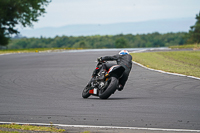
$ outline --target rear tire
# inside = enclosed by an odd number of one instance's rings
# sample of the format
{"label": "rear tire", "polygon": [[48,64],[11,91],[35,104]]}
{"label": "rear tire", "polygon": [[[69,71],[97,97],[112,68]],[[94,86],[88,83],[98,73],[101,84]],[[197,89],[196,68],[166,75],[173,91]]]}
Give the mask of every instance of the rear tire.
{"label": "rear tire", "polygon": [[110,82],[108,86],[105,90],[106,91],[101,92],[100,90],[99,94],[99,97],[102,99],[108,99],[116,90],[118,83],[118,79],[114,77],[111,77],[109,82]]}
{"label": "rear tire", "polygon": [[88,85],[83,89],[82,96],[84,98],[88,98],[91,94],[89,92],[90,87]]}

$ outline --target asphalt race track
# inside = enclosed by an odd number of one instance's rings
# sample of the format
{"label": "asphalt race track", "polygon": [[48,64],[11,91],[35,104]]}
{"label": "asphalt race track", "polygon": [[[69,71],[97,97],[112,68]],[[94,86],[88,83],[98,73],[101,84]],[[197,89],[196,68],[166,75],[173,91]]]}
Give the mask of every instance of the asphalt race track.
{"label": "asphalt race track", "polygon": [[118,53],[115,51],[103,51],[105,52],[96,51],[92,52],[72,52],[50,53],[39,53],[17,54],[4,55],[0,56],[0,121],[7,122],[47,123],[77,125],[111,126],[132,127],[156,128],[175,129],[185,129],[200,130],[200,80],[193,79],[186,77],[182,77],[151,71],[136,65],[133,65],[129,79],[123,91],[118,93],[118,91],[107,100],[102,100],[93,96],[87,99],[83,99],[81,95],[83,89],[89,80],[92,72],[96,65],[95,61],[98,56],[111,55]]}

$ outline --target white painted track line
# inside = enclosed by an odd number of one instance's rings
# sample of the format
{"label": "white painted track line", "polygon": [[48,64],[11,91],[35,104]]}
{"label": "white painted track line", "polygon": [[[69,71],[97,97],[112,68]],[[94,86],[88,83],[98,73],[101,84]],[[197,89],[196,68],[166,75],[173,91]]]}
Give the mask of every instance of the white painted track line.
{"label": "white painted track line", "polygon": [[192,76],[183,75],[183,74],[174,73],[166,72],[162,70],[158,70],[150,68],[147,67],[141,64],[134,61],[132,61],[133,63],[142,67],[149,70],[162,73],[171,75],[180,76],[191,78],[198,80],[200,80],[200,78]]}
{"label": "white painted track line", "polygon": [[[149,70],[158,72],[171,75],[180,76],[191,78],[195,79],[200,80],[200,78],[192,76],[183,75],[183,74],[174,73],[166,72],[162,70],[158,70],[150,68],[147,67],[141,64],[134,61],[132,61],[133,63],[142,67]],[[148,51],[146,50],[140,50],[131,52],[129,53],[138,53]],[[150,49],[153,50],[155,49]]]}
{"label": "white painted track line", "polygon": [[13,122],[0,122],[0,124],[11,124],[13,123],[21,125],[25,125],[29,124],[30,125],[45,126],[53,126],[66,127],[70,127],[85,128],[100,128],[115,129],[125,129],[138,130],[142,130],[157,131],[166,131],[181,132],[200,132],[200,130],[196,130],[184,129],[172,129],[156,128],[150,128],[134,127],[125,127],[109,126],[100,126],[84,125],[71,125],[59,124],[55,124],[39,123],[29,123]]}

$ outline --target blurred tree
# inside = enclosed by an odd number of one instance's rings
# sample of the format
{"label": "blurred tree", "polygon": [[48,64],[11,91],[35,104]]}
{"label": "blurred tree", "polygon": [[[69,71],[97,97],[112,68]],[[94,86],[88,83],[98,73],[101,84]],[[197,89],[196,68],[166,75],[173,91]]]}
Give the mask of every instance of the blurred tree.
{"label": "blurred tree", "polygon": [[86,43],[83,41],[82,40],[79,44],[80,49],[81,48],[85,48],[86,47]]}
{"label": "blurred tree", "polygon": [[177,33],[165,33],[167,34],[152,33],[139,35],[132,35],[130,34],[121,36],[117,35],[107,36],[81,36],[77,37],[69,36],[63,36],[61,37],[57,36],[53,38],[46,38],[42,37],[38,38],[26,38],[12,39],[7,47],[10,49],[21,48],[21,49],[26,48],[31,48],[42,47],[46,48],[55,47],[81,48],[79,47],[86,48],[122,48],[129,47],[133,48],[142,47],[166,47],[176,45],[181,45],[185,44],[186,40],[187,39],[183,38],[186,33],[184,32],[179,32]]}
{"label": "blurred tree", "polygon": [[195,24],[195,25],[190,27],[191,29],[189,31],[188,36],[187,34],[188,38],[188,42],[191,43],[200,43],[200,11],[199,14],[197,14],[195,19],[197,20]]}
{"label": "blurred tree", "polygon": [[19,33],[16,28],[15,30],[14,27],[19,24],[20,24],[24,27],[29,26],[33,26],[32,22],[37,22],[38,20],[37,18],[46,12],[44,7],[48,5],[51,1],[52,0],[0,0],[0,45],[7,45],[9,41],[9,36],[13,34],[17,34]]}
{"label": "blurred tree", "polygon": [[116,49],[117,48],[127,48],[128,46],[128,44],[126,40],[122,37],[120,38],[118,38],[115,42]]}

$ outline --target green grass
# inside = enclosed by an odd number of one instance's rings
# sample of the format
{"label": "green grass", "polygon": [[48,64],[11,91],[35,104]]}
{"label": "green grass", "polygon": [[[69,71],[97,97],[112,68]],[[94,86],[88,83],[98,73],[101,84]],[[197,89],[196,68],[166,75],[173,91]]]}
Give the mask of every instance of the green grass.
{"label": "green grass", "polygon": [[131,53],[133,60],[150,68],[167,71],[168,72],[177,73],[186,75],[191,76],[200,77],[200,51],[171,51],[169,52],[153,52],[135,53]]}
{"label": "green grass", "polygon": [[0,133],[20,133],[22,132],[12,131],[1,131],[0,129]]}
{"label": "green grass", "polygon": [[[0,50],[0,54],[13,53],[30,53],[37,52],[35,53],[42,52],[46,52],[50,51],[53,52],[67,50],[74,50],[74,48],[35,48],[31,49],[14,49],[4,50]],[[83,49],[81,48],[76,48],[79,49]]]}
{"label": "green grass", "polygon": [[[32,131],[43,131],[56,132],[58,133],[66,131],[63,129],[57,129],[57,128],[53,126],[47,127],[49,126],[40,126],[26,125],[20,125],[16,124],[12,123],[14,124],[6,124],[0,125],[0,127],[4,128],[15,129],[25,130]],[[18,133],[18,131],[14,131],[10,132],[11,131],[7,132],[9,131],[0,131],[0,133]]]}
{"label": "green grass", "polygon": [[190,44],[188,45],[181,45],[171,46],[168,48],[177,49],[194,49],[195,50],[200,49],[200,44]]}

